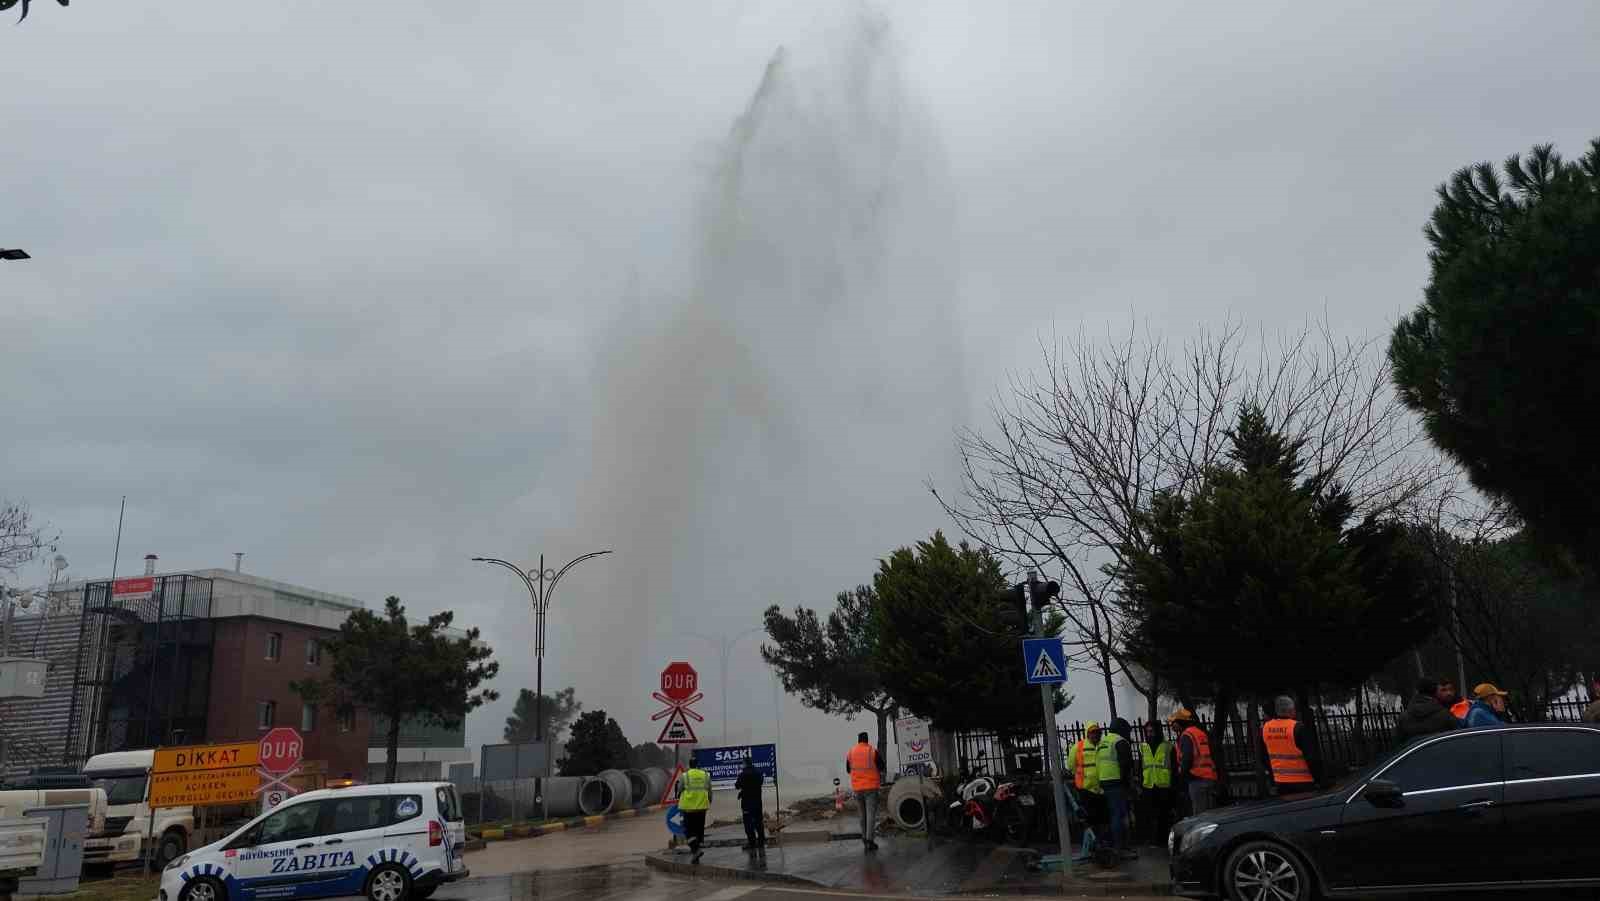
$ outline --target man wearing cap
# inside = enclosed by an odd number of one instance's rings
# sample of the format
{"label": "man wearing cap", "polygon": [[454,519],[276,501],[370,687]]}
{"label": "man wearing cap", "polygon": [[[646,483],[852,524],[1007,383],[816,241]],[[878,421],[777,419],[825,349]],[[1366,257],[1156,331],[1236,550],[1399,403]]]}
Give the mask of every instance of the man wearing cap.
{"label": "man wearing cap", "polygon": [[1506,722],[1506,700],[1509,695],[1491,683],[1481,683],[1475,687],[1473,694],[1475,698],[1464,721],[1465,728],[1502,725]]}
{"label": "man wearing cap", "polygon": [[1174,731],[1179,732],[1178,745],[1179,764],[1178,773],[1185,785],[1190,815],[1199,815],[1211,809],[1215,802],[1215,790],[1218,774],[1206,734],[1197,724],[1194,714],[1186,708],[1180,708],[1168,719]]}

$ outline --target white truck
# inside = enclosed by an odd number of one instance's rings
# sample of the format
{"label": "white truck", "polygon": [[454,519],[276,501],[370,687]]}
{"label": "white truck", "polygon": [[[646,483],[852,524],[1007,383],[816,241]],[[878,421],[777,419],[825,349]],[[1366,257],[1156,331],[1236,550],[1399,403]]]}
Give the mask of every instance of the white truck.
{"label": "white truck", "polygon": [[17,891],[19,880],[33,876],[44,861],[48,821],[41,818],[25,818],[14,815],[0,816],[0,901],[11,901],[12,895]]}
{"label": "white truck", "polygon": [[92,757],[83,765],[82,772],[96,787],[104,790],[108,805],[104,830],[93,830],[84,843],[84,866],[101,868],[141,860],[144,855],[144,842],[153,836],[154,867],[157,872],[191,848],[195,824],[195,812],[193,807],[162,808],[152,812],[147,805],[149,776],[154,760],[154,749],[104,753]]}

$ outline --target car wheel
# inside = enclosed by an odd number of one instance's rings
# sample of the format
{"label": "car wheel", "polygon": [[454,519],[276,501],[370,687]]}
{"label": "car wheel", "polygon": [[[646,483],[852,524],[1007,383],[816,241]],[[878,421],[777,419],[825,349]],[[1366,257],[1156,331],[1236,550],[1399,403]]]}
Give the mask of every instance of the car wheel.
{"label": "car wheel", "polygon": [[178,896],[178,901],[225,901],[227,895],[225,886],[216,878],[201,876],[192,879],[184,885]]}
{"label": "car wheel", "polygon": [[410,873],[396,864],[386,864],[377,868],[369,877],[365,894],[368,901],[406,901],[412,897]]}
{"label": "car wheel", "polygon": [[157,848],[156,856],[152,866],[153,871],[162,872],[168,864],[182,856],[186,849],[186,842],[184,834],[177,830],[171,830],[163,835]]}
{"label": "car wheel", "polygon": [[1268,842],[1251,842],[1240,847],[1229,857],[1224,870],[1224,879],[1228,897],[1234,901],[1309,901],[1314,896],[1309,872],[1296,856],[1279,844]]}

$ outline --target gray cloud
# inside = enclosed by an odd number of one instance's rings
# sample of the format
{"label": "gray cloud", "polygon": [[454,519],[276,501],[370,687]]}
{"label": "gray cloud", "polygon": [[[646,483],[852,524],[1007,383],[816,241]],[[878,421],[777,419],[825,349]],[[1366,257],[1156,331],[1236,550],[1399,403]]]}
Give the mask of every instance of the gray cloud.
{"label": "gray cloud", "polygon": [[[125,560],[153,549],[171,566],[225,565],[241,549],[254,572],[376,600],[397,592],[420,611],[452,606],[505,650],[507,694],[531,679],[526,606],[507,578],[464,562],[473,553],[569,555],[612,544],[619,554],[573,573],[552,620],[552,681],[622,714],[630,737],[644,736],[644,680],[670,656],[713,657],[682,631],[740,632],[768,601],[827,605],[834,591],[869,578],[877,556],[943,525],[921,482],[948,476],[948,427],[971,420],[1007,370],[1027,365],[1039,329],[1140,318],[1176,334],[1230,312],[1280,328],[1323,312],[1349,333],[1378,334],[1419,295],[1432,186],[1456,166],[1550,139],[1572,152],[1594,133],[1590,96],[1600,77],[1600,20],[1586,4],[1163,7],[885,3],[883,46],[864,52],[859,10],[771,4],[283,4],[254,8],[178,1],[38,8],[22,27],[1,29],[0,243],[27,247],[37,259],[0,268],[3,487],[62,528],[75,571],[106,571],[118,495],[131,496]],[[756,139],[730,257],[706,249],[734,124],[780,44],[793,66]],[[749,638],[735,652],[732,714],[765,722],[771,691]],[[786,738],[830,760],[843,727],[787,711]],[[504,705],[473,720],[475,738],[493,737]]]}

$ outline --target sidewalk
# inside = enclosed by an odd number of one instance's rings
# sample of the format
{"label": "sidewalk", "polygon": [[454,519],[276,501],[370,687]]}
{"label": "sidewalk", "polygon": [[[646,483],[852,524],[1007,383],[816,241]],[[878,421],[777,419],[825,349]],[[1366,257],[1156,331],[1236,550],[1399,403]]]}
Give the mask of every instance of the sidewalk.
{"label": "sidewalk", "polygon": [[728,840],[743,841],[741,830],[716,830],[700,864],[690,864],[687,852],[654,851],[646,856],[646,864],[661,871],[703,878],[793,883],[846,891],[947,895],[973,893],[1099,895],[1168,894],[1167,856],[1162,852],[1144,849],[1139,860],[1127,862],[1113,871],[1082,865],[1069,874],[1041,873],[1029,869],[1039,851],[947,838],[936,839],[931,849],[923,836],[881,836],[878,852],[865,852],[860,842],[852,839],[795,841],[768,849],[764,859],[744,851]]}

